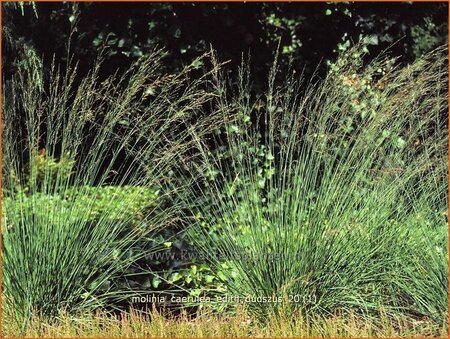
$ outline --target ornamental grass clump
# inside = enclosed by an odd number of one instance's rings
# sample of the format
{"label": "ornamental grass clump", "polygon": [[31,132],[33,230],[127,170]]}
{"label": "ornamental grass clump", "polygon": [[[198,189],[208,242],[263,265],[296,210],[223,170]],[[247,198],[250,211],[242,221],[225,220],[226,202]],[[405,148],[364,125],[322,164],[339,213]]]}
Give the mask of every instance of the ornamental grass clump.
{"label": "ornamental grass clump", "polygon": [[203,162],[197,169],[201,178],[193,188],[198,199],[190,200],[196,212],[193,224],[189,230],[200,251],[205,254],[212,266],[220,269],[228,287],[223,293],[229,296],[267,298],[249,299],[248,310],[262,319],[273,313],[285,314],[299,309],[306,313],[325,316],[337,312],[353,312],[368,317],[379,314],[381,308],[389,315],[401,314],[422,319],[427,318],[441,324],[448,314],[447,223],[447,80],[446,47],[436,50],[402,68],[386,55],[366,64],[359,46],[345,53],[333,64],[324,79],[306,82],[296,73],[281,78],[276,63],[270,74],[266,94],[256,98],[252,95],[248,68],[244,65],[240,72],[240,81],[232,91],[223,80],[217,110],[237,113],[241,120],[229,124],[207,144],[197,139]]}
{"label": "ornamental grass clump", "polygon": [[[184,155],[192,145],[191,133],[204,134],[217,123],[217,116],[203,114],[202,107],[212,98],[204,89],[205,78],[196,78],[190,75],[196,67],[193,63],[174,75],[161,73],[161,62],[165,52],[155,50],[139,60],[121,75],[101,77],[102,61],[97,61],[87,75],[80,74],[74,62],[59,67],[55,61],[48,72],[41,59],[30,52],[27,59],[19,60],[17,72],[3,84],[2,145],[3,162],[2,261],[3,300],[19,319],[27,320],[33,314],[44,317],[57,316],[61,310],[69,313],[113,306],[129,295],[129,290],[117,286],[116,278],[124,275],[133,262],[147,253],[133,251],[136,244],[156,230],[177,220],[181,207],[178,203],[166,204],[170,197],[183,194],[183,183],[171,174],[177,165],[174,161],[175,155]],[[164,213],[155,213],[164,202]]]}

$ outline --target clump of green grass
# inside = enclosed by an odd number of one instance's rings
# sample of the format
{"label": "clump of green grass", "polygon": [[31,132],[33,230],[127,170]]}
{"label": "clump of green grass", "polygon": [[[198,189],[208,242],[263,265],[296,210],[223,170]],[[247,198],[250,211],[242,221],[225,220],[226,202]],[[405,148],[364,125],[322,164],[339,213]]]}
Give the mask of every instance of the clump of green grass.
{"label": "clump of green grass", "polygon": [[[3,128],[3,174],[2,242],[3,302],[13,307],[15,316],[25,321],[35,312],[44,318],[55,316],[62,310],[69,312],[94,309],[108,305],[112,307],[130,293],[115,286],[115,278],[124,274],[131,263],[146,254],[132,251],[137,241],[175,220],[180,213],[181,206],[177,202],[164,207],[164,213],[153,213],[175,193],[182,195],[182,184],[169,184],[177,179],[169,175],[177,165],[174,161],[175,155],[185,154],[192,144],[191,132],[206,134],[217,122],[217,116],[202,114],[202,106],[212,98],[203,88],[204,78],[195,80],[190,75],[195,66],[189,65],[177,75],[160,74],[160,65],[165,52],[157,50],[142,58],[122,74],[101,78],[102,61],[96,62],[88,74],[82,76],[73,62],[59,68],[55,61],[47,74],[40,58],[33,54],[20,62],[16,74],[4,84],[2,124]],[[148,207],[140,218],[142,222],[129,228],[135,212],[141,211]],[[98,213],[99,193],[103,191],[101,213]],[[164,188],[157,197],[152,193]]]}
{"label": "clump of green grass", "polygon": [[276,64],[270,74],[266,95],[252,99],[248,68],[242,66],[240,80],[234,91],[227,91],[228,86],[222,81],[218,111],[237,113],[242,119],[232,123],[216,139],[214,148],[225,149],[218,155],[199,139],[199,148],[203,156],[203,165],[196,170],[204,180],[197,180],[196,193],[201,192],[202,200],[191,200],[198,212],[190,232],[199,249],[205,254],[212,266],[221,269],[227,284],[226,295],[244,297],[248,296],[281,297],[283,302],[253,302],[248,305],[249,312],[263,320],[269,314],[300,310],[310,314],[326,316],[335,312],[353,312],[366,316],[378,314],[381,306],[388,315],[408,314],[442,323],[448,314],[447,218],[447,83],[446,48],[439,49],[405,67],[394,66],[396,61],[383,56],[367,64],[362,63],[363,56],[357,47],[343,55],[333,66],[325,79],[307,83],[295,72],[280,81]]}

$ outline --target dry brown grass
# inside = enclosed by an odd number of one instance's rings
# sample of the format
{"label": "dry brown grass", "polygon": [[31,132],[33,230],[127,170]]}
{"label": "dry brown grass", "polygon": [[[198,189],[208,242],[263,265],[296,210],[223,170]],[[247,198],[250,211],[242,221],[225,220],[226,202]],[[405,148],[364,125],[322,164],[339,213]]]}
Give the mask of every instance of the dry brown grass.
{"label": "dry brown grass", "polygon": [[114,316],[110,316],[100,313],[74,317],[64,316],[52,323],[44,322],[35,317],[23,330],[19,324],[13,322],[7,315],[3,320],[3,337],[43,337],[47,338],[60,337],[100,337],[117,338],[126,337],[130,338],[157,337],[277,337],[447,337],[448,326],[444,324],[440,326],[430,322],[401,318],[391,318],[385,317],[376,321],[372,321],[353,315],[308,319],[302,316],[292,317],[270,317],[264,326],[253,319],[243,310],[238,310],[234,315],[216,314],[210,311],[202,311],[195,317],[191,317],[184,313],[176,317],[167,317],[156,311],[145,313],[135,311]]}

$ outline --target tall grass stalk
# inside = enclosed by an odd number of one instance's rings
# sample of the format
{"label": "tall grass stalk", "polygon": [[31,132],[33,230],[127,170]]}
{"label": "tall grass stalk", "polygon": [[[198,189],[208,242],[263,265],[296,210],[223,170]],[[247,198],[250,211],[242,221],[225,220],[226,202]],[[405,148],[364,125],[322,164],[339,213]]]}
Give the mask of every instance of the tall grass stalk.
{"label": "tall grass stalk", "polygon": [[230,124],[215,140],[215,148],[221,146],[227,150],[218,155],[199,138],[198,145],[204,162],[196,171],[203,175],[194,188],[196,196],[201,191],[201,199],[191,199],[198,213],[190,230],[192,238],[214,267],[223,271],[228,296],[274,296],[283,298],[283,302],[251,302],[248,309],[263,320],[269,313],[300,309],[310,314],[328,315],[338,310],[370,315],[383,307],[388,315],[401,314],[417,317],[427,317],[442,323],[448,314],[447,223],[447,81],[446,48],[439,49],[405,67],[395,66],[395,61],[385,56],[363,64],[359,46],[341,56],[324,79],[305,82],[301,75],[294,73],[282,79],[275,64],[269,78],[266,95],[258,98],[252,96],[249,70],[245,63],[241,69],[239,82],[231,91],[224,80],[218,110],[240,113],[241,121]]}
{"label": "tall grass stalk", "polygon": [[[2,241],[3,301],[11,305],[20,319],[28,319],[34,311],[44,317],[57,315],[61,310],[91,310],[127,296],[127,292],[114,287],[114,278],[124,273],[131,263],[144,254],[131,252],[135,243],[155,230],[175,221],[180,215],[181,205],[175,202],[165,207],[164,213],[151,213],[161,206],[168,196],[182,195],[182,184],[164,184],[176,180],[169,175],[177,165],[174,161],[175,155],[185,154],[192,146],[191,132],[205,134],[218,123],[217,116],[202,114],[202,107],[212,98],[203,88],[207,74],[197,80],[191,75],[195,67],[191,64],[176,75],[160,74],[160,67],[164,52],[156,50],[132,65],[122,74],[101,78],[102,62],[97,61],[87,75],[80,75],[76,65],[70,60],[66,69],[54,62],[49,72],[45,72],[41,59],[34,54],[19,62],[16,74],[3,85],[3,112],[2,116],[3,136],[3,180]],[[92,219],[89,215],[96,201],[95,194],[80,203],[71,203],[67,198],[70,192],[71,202],[83,198],[93,186],[144,186],[150,189],[166,188],[143,217],[139,227],[130,228],[129,206],[120,203],[121,195],[111,194],[108,206],[100,217]],[[142,190],[129,190],[129,194],[139,196]]]}

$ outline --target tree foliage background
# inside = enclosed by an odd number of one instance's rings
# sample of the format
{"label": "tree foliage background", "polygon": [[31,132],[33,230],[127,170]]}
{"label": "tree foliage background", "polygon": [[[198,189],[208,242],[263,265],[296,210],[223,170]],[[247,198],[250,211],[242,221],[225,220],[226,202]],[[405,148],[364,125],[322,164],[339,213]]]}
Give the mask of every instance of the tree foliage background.
{"label": "tree foliage background", "polygon": [[112,73],[128,65],[157,46],[166,48],[168,55],[165,62],[167,69],[175,71],[212,47],[217,50],[220,58],[235,64],[240,63],[243,54],[250,53],[255,78],[254,83],[256,89],[266,77],[268,66],[273,61],[273,52],[279,48],[282,65],[290,65],[311,75],[320,64],[319,72],[326,70],[327,61],[333,60],[338,53],[363,37],[369,42],[370,55],[375,56],[389,47],[391,53],[408,62],[446,41],[447,37],[447,2],[419,3],[369,3],[328,2],[318,3],[96,3],[75,3],[65,2],[28,4],[7,3],[3,4],[3,65],[5,78],[14,71],[14,58],[32,52],[36,53],[45,60],[64,60],[67,56],[68,40],[71,35],[71,53],[74,59],[80,61],[80,70],[87,70],[102,49],[107,57],[105,72]]}

